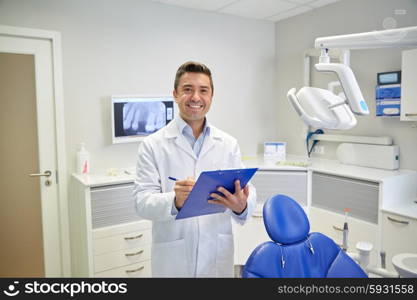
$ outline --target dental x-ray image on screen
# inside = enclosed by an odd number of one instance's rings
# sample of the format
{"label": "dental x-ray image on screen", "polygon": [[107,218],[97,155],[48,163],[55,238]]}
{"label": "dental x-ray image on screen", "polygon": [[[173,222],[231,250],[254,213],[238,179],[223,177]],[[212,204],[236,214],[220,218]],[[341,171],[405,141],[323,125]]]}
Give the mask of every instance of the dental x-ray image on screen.
{"label": "dental x-ray image on screen", "polygon": [[138,96],[134,97],[112,96],[113,138],[113,143],[137,141],[150,134],[155,132],[169,123],[173,118],[173,110],[174,110],[172,97],[150,97]]}

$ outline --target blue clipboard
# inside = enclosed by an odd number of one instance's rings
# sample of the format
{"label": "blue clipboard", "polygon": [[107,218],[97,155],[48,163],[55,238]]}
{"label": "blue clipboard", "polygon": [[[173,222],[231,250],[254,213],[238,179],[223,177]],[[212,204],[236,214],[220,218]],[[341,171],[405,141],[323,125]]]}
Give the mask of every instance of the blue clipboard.
{"label": "blue clipboard", "polygon": [[246,185],[258,169],[259,168],[247,168],[243,169],[235,169],[211,171],[206,171],[202,172],[181,209],[175,219],[181,219],[203,215],[222,213],[227,209],[222,205],[208,203],[211,193],[218,193],[217,188],[221,186],[228,190],[229,192],[234,193],[235,191],[235,181],[239,178],[242,189]]}

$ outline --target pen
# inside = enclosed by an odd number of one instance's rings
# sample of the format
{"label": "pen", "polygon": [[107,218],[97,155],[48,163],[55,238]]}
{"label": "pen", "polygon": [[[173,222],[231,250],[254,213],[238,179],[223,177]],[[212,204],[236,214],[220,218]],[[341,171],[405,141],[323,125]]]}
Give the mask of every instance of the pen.
{"label": "pen", "polygon": [[169,176],[168,179],[175,181],[177,181],[177,179],[173,177]]}

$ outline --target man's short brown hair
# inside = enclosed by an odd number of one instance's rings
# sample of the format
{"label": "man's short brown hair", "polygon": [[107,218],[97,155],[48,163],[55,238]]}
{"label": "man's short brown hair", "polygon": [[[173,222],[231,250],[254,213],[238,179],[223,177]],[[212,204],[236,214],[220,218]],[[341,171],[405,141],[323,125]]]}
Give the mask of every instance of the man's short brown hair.
{"label": "man's short brown hair", "polygon": [[210,69],[205,65],[204,64],[192,61],[188,61],[181,65],[178,69],[176,73],[174,85],[174,89],[177,90],[178,84],[180,79],[182,75],[188,72],[197,73],[201,73],[205,74],[209,77],[210,81],[210,85],[213,93],[214,89],[213,82]]}

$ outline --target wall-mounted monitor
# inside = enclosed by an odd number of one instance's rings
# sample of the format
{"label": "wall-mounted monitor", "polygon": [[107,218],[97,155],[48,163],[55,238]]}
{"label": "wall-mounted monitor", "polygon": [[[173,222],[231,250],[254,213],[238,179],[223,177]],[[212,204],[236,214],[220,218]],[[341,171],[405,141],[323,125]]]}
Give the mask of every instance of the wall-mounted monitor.
{"label": "wall-mounted monitor", "polygon": [[138,95],[113,95],[111,98],[112,135],[112,142],[117,143],[136,142],[153,133],[165,126],[174,118],[174,100],[172,96],[160,96]]}

